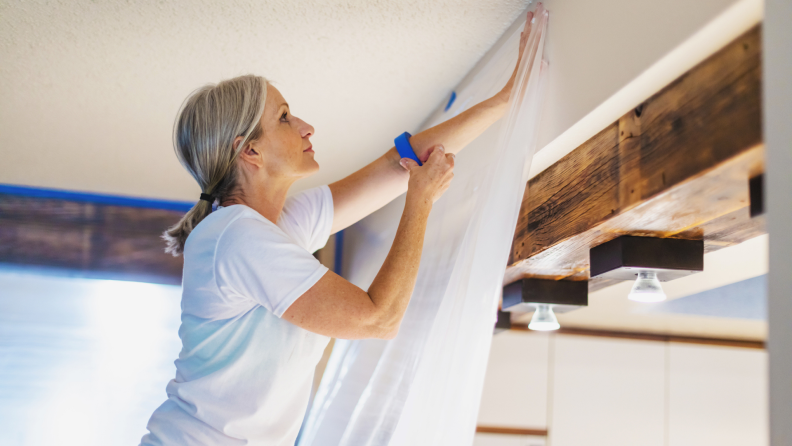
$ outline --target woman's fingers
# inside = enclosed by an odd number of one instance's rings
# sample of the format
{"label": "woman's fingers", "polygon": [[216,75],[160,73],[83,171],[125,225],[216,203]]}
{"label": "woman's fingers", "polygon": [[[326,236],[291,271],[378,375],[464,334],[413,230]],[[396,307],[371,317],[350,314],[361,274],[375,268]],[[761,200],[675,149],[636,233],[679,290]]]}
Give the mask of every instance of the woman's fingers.
{"label": "woman's fingers", "polygon": [[526,21],[523,32],[521,34],[519,49],[519,59],[521,59],[525,47],[532,28],[532,23],[534,15],[533,12],[528,12],[526,17]]}
{"label": "woman's fingers", "polygon": [[451,168],[453,168],[455,163],[455,156],[453,153],[449,153],[445,155],[445,156],[450,165]]}
{"label": "woman's fingers", "polygon": [[414,168],[419,167],[417,163],[413,160],[409,158],[403,158],[400,160],[400,164],[405,170],[410,171]]}
{"label": "woman's fingers", "polygon": [[445,148],[441,145],[432,146],[431,153],[422,168],[417,166],[411,159],[401,159],[400,164],[410,171],[410,182],[408,188],[408,196],[427,197],[433,202],[440,198],[448,188],[453,177],[453,172],[455,160],[454,154],[450,153],[445,153]]}
{"label": "woman's fingers", "polygon": [[424,155],[423,157],[418,157],[420,158],[422,163],[424,163],[428,161],[428,159],[436,148],[438,147],[442,147],[442,145],[438,144],[435,145],[430,147]]}
{"label": "woman's fingers", "polygon": [[445,151],[442,145],[438,144],[438,145],[433,146],[429,149],[430,153],[428,160],[427,158],[427,163],[433,162],[435,163],[441,158],[445,155]]}
{"label": "woman's fingers", "polygon": [[518,56],[517,63],[511,77],[501,92],[507,96],[507,98],[510,93],[518,71],[525,48],[532,29],[532,22],[534,18],[534,13],[529,11],[526,15],[526,22],[520,36]]}

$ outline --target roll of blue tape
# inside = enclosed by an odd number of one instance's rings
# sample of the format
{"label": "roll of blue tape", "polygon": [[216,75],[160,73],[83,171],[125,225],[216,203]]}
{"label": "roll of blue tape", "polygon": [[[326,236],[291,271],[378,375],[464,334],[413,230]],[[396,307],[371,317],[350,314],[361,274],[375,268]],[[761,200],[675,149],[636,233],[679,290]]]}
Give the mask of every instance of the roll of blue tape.
{"label": "roll of blue tape", "polygon": [[418,166],[422,166],[422,163],[415,153],[408,139],[412,136],[409,132],[405,132],[394,139],[396,149],[399,154],[401,158],[407,158],[412,159],[417,162]]}

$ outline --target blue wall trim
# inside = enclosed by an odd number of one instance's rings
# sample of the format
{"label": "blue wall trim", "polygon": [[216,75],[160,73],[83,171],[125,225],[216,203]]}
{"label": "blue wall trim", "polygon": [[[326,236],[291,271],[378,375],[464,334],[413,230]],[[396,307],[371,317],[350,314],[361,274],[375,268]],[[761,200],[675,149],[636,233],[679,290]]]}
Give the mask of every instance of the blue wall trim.
{"label": "blue wall trim", "polygon": [[339,276],[343,277],[343,255],[344,233],[344,229],[336,233],[335,249],[334,264],[334,272]]}
{"label": "blue wall trim", "polygon": [[163,200],[113,195],[71,191],[55,189],[39,188],[4,184],[0,184],[0,194],[4,194],[28,197],[48,199],[56,199],[109,205],[156,209],[179,211],[185,212],[192,208],[195,203],[191,202]]}

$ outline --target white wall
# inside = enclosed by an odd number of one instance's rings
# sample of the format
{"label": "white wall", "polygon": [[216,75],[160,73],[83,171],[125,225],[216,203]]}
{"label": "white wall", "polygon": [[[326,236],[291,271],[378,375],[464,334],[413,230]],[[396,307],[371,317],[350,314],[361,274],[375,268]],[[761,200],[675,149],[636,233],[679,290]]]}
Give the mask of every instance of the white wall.
{"label": "white wall", "polygon": [[[633,79],[735,2],[737,0],[697,0],[693,2],[684,0],[657,1],[637,0],[545,0],[544,3],[551,13],[551,18],[547,49],[550,66],[547,103],[539,147],[545,146]],[[645,98],[636,98],[636,105]]]}
{"label": "white wall", "polygon": [[792,98],[792,27],[789,22],[792,17],[792,3],[788,0],[766,0],[767,18],[765,22],[763,39],[765,47],[764,66],[764,132],[767,150],[767,164],[766,187],[768,229],[770,236],[770,268],[768,278],[768,291],[770,374],[771,445],[775,446],[792,445],[792,359],[792,322],[792,236],[792,174]]}

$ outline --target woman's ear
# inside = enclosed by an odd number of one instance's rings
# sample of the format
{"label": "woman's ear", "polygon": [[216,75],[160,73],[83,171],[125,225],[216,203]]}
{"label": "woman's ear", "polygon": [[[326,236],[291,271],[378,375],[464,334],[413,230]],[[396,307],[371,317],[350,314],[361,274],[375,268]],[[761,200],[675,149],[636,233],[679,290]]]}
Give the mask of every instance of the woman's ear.
{"label": "woman's ear", "polygon": [[[247,142],[245,146],[239,154],[239,158],[245,162],[253,165],[260,168],[264,165],[262,156],[260,151],[256,148],[254,143]],[[237,139],[233,144],[238,145]],[[240,141],[241,143],[241,138],[238,138]]]}
{"label": "woman's ear", "polygon": [[241,136],[237,136],[234,140],[232,144],[232,149],[235,153],[243,140],[243,137]]}

